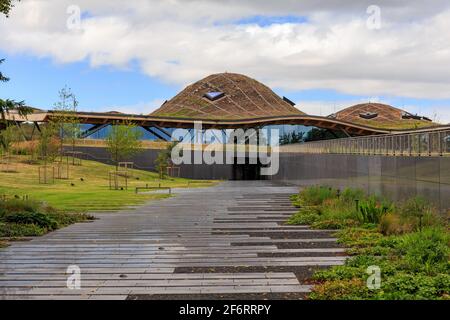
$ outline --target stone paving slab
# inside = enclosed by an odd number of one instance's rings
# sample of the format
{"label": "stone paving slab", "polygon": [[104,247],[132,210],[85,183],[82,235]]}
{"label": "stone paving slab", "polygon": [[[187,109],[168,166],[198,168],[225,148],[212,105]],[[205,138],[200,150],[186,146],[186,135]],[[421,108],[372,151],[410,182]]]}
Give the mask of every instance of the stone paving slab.
{"label": "stone paving slab", "polygon": [[[290,267],[297,268],[323,267],[344,264],[344,248],[336,248],[332,231],[315,231],[306,226],[288,226],[281,223],[298,210],[290,205],[289,196],[297,192],[296,188],[277,185],[268,181],[263,182],[226,182],[214,187],[202,189],[176,189],[174,197],[149,203],[134,210],[95,214],[100,219],[90,223],[77,224],[27,242],[18,242],[0,251],[0,299],[65,300],[88,299],[125,299],[130,295],[149,295],[183,296],[207,294],[283,294],[308,293],[312,286],[301,284],[293,272],[286,272]],[[81,269],[81,290],[71,290],[66,287],[66,268],[70,265],[78,265]],[[176,267],[212,270],[219,268],[234,268],[237,272],[176,273]],[[243,272],[239,270],[253,267],[279,269],[284,271],[258,272]],[[280,244],[302,243],[307,247],[295,249],[278,249]],[[313,253],[320,256],[307,256]]]}

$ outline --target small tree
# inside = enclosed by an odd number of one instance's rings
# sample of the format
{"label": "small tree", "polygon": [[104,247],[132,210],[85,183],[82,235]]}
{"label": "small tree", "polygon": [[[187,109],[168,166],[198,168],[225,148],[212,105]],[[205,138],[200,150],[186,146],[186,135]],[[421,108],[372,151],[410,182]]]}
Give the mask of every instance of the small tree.
{"label": "small tree", "polygon": [[155,160],[155,165],[156,169],[159,173],[160,177],[160,179],[165,179],[167,175],[167,169],[171,161],[171,156],[173,148],[176,146],[176,142],[174,142],[169,145],[168,145],[166,149],[162,150],[158,153],[157,157]]}
{"label": "small tree", "polygon": [[112,160],[116,166],[116,171],[118,171],[119,166],[119,162],[126,160],[133,156],[141,151],[142,145],[140,140],[142,137],[142,132],[138,131],[136,126],[130,123],[116,123],[112,125],[110,130],[106,138],[106,144]]}
{"label": "small tree", "polygon": [[0,132],[0,138],[2,142],[2,145],[0,145],[0,149],[2,149],[5,153],[9,153],[11,149],[13,143],[14,143],[19,141],[17,130],[16,131],[17,128],[13,126],[8,126],[6,129]]}
{"label": "small tree", "polygon": [[[0,130],[8,127],[8,122],[5,117],[11,113],[9,112],[15,111],[20,116],[25,117],[33,112],[32,108],[25,106],[24,101],[18,102],[13,100],[5,99],[7,100],[0,99]],[[0,82],[8,82],[10,79],[5,76],[0,72]],[[5,144],[0,135],[0,144],[5,148]],[[4,59],[0,59],[0,64],[4,63]]]}
{"label": "small tree", "polygon": [[60,100],[54,105],[54,116],[52,119],[52,123],[54,124],[55,128],[59,134],[59,144],[60,154],[62,157],[64,143],[70,143],[72,152],[75,151],[76,140],[78,139],[81,133],[81,125],[76,114],[77,112],[78,102],[74,93],[67,86],[59,91],[59,96]]}
{"label": "small tree", "polygon": [[41,132],[39,140],[38,149],[39,155],[44,160],[45,166],[49,162],[53,162],[56,158],[59,152],[57,137],[57,130],[56,126],[52,123],[48,123],[47,125],[41,127]]}

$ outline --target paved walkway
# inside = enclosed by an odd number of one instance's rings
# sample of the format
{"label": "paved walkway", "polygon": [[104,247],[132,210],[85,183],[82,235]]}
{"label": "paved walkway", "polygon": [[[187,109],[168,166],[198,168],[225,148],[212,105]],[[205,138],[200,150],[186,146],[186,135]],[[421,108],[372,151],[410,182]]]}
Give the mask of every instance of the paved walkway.
{"label": "paved walkway", "polygon": [[[281,224],[297,210],[290,205],[289,196],[297,192],[296,188],[279,186],[270,182],[226,182],[214,187],[203,189],[175,190],[176,197],[150,203],[136,210],[97,215],[100,219],[90,223],[76,224],[28,242],[16,243],[0,251],[0,299],[89,299],[168,298],[202,295],[227,295],[252,294],[269,296],[275,294],[301,294],[309,291],[311,287],[300,282],[302,272],[318,266],[323,267],[342,264],[345,258],[329,232],[315,231],[302,226],[286,226]],[[81,269],[81,290],[68,290],[66,270],[69,265],[78,265]]]}

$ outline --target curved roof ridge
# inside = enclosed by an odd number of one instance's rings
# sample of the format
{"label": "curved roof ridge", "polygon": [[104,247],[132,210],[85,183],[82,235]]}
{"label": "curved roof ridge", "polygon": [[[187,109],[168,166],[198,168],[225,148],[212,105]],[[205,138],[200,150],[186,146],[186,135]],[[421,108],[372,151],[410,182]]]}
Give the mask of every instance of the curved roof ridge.
{"label": "curved roof ridge", "polygon": [[[270,88],[254,79],[237,73],[216,73],[208,76],[188,86],[150,115],[157,116],[173,117],[188,116],[193,117],[200,116],[212,119],[231,119],[254,118],[270,116],[304,115],[300,110],[289,104],[273,92]],[[224,95],[215,99],[206,95],[211,92],[222,92]]]}

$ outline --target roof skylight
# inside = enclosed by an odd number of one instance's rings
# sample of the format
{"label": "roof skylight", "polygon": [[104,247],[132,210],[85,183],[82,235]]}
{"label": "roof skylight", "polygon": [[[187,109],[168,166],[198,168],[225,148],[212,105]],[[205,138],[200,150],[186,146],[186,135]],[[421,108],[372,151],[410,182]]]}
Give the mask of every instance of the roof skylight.
{"label": "roof skylight", "polygon": [[372,112],[364,112],[366,113],[361,113],[360,116],[361,118],[366,119],[373,119],[377,117],[378,117],[378,113]]}
{"label": "roof skylight", "polygon": [[215,101],[225,96],[225,93],[221,92],[209,92],[204,95],[204,97],[205,97],[211,101]]}

